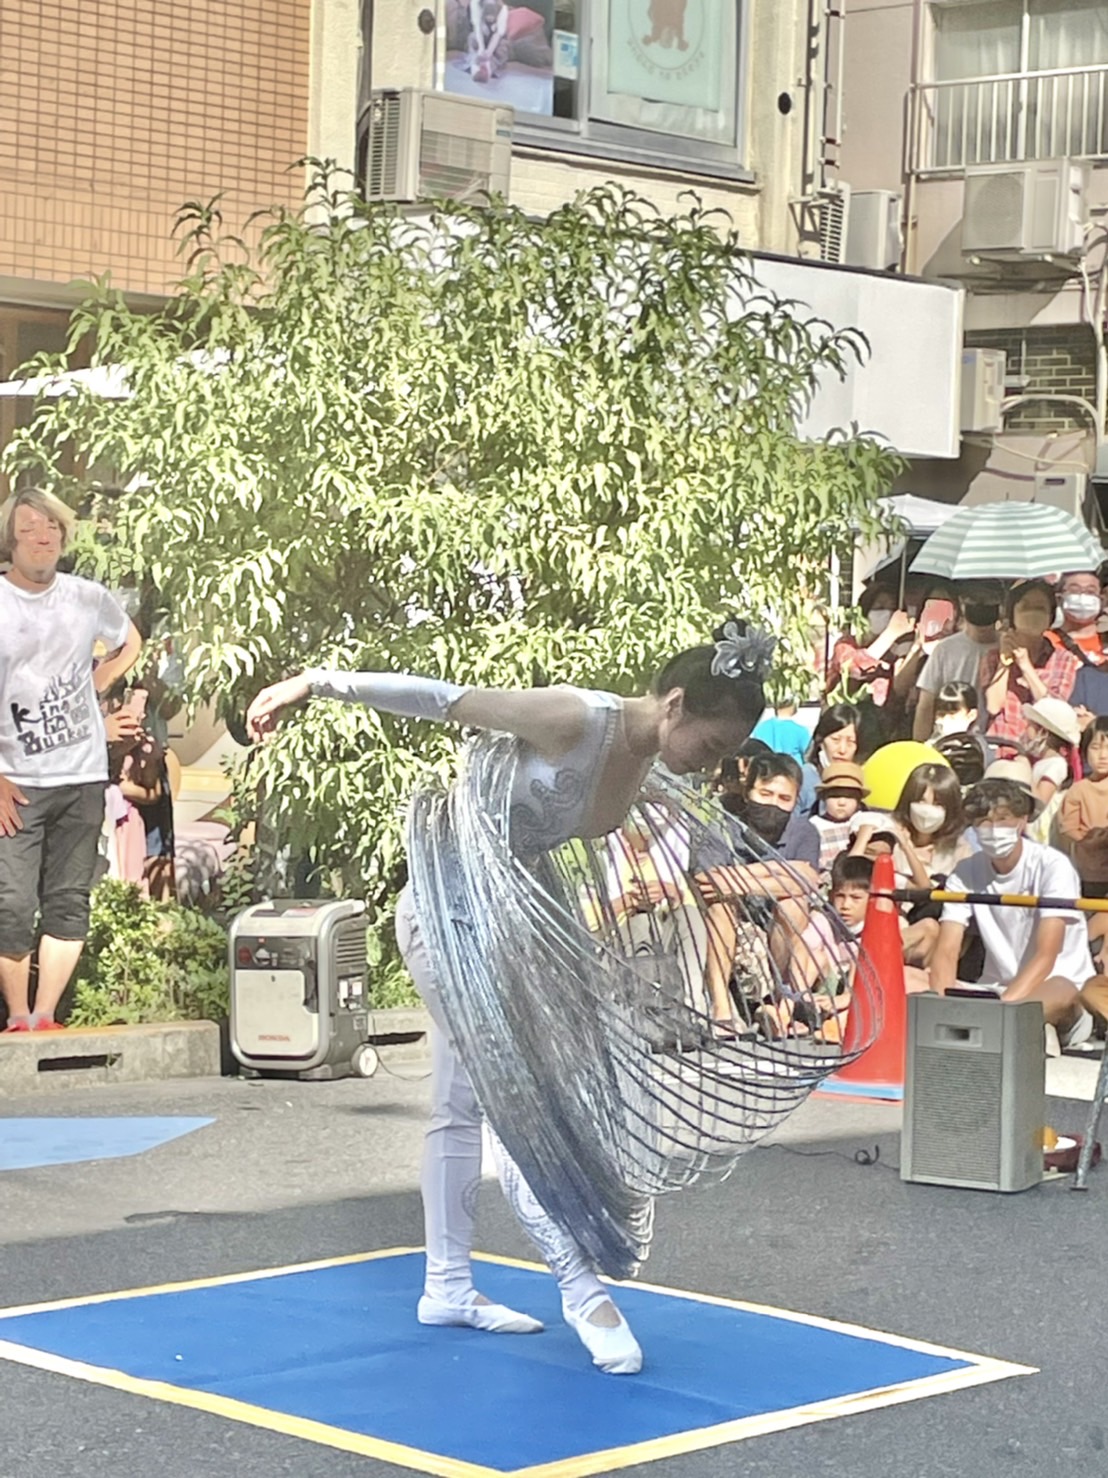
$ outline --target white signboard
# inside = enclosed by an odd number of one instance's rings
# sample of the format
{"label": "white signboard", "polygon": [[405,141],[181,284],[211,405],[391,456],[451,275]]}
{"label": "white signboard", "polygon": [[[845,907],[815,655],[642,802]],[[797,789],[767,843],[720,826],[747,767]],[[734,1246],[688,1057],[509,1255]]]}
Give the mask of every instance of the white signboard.
{"label": "white signboard", "polygon": [[964,292],[960,288],[889,274],[839,268],[813,262],[754,255],[753,268],[759,282],[783,298],[794,300],[837,328],[855,327],[867,338],[869,349],[861,365],[853,365],[842,382],[834,373],[826,374],[800,429],[805,436],[822,437],[835,428],[856,424],[859,430],[880,436],[906,456],[956,458],[960,451],[960,380]]}

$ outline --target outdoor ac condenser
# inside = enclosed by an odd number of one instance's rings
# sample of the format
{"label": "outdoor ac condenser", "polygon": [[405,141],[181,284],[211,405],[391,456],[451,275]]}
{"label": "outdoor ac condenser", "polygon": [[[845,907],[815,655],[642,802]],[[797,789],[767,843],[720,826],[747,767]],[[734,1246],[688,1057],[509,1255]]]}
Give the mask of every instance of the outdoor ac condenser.
{"label": "outdoor ac condenser", "polygon": [[844,182],[839,182],[816,196],[816,220],[819,236],[819,248],[820,260],[833,264],[844,263],[848,236],[851,195],[850,186]]}
{"label": "outdoor ac condenser", "polygon": [[1007,1192],[1020,1191],[1041,1182],[1045,1091],[1044,1019],[1038,1001],[1007,1005],[994,998],[957,998],[922,994],[909,997],[907,1054],[900,1176],[906,1181]]}
{"label": "outdoor ac condenser", "polygon": [[966,166],[962,231],[962,256],[1006,260],[1075,256],[1083,252],[1086,215],[1086,170],[1083,166],[1065,158],[1013,164]]}
{"label": "outdoor ac condenser", "polygon": [[372,95],[366,117],[365,198],[369,201],[417,202],[434,198],[474,198],[495,194],[509,194],[514,110],[502,104],[410,88],[377,90]]}
{"label": "outdoor ac condenser", "polygon": [[1003,404],[1005,396],[1006,354],[1000,349],[964,348],[961,357],[960,428],[962,432],[995,433],[1003,430]]}
{"label": "outdoor ac condenser", "polygon": [[848,265],[879,271],[888,271],[899,267],[903,248],[901,224],[901,195],[888,190],[853,190],[850,195],[845,250],[842,260]]}

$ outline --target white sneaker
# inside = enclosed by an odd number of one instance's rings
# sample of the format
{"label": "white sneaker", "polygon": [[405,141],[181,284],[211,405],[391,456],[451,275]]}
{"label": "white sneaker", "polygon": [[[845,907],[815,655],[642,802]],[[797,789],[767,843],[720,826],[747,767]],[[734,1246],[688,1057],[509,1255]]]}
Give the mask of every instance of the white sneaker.
{"label": "white sneaker", "polygon": [[594,1365],[608,1374],[637,1374],[642,1368],[642,1351],[622,1314],[609,1299],[594,1306],[593,1314],[607,1303],[615,1312],[618,1322],[612,1326],[597,1324],[587,1315],[573,1313],[563,1303],[563,1312],[566,1322],[576,1333],[591,1355]]}
{"label": "white sneaker", "polygon": [[1094,1026],[1093,1016],[1082,1007],[1081,1013],[1074,1024],[1066,1032],[1058,1034],[1062,1051],[1077,1047],[1088,1040],[1092,1034]]}
{"label": "white sneaker", "polygon": [[425,1294],[420,1298],[417,1309],[417,1320],[424,1325],[443,1327],[466,1327],[499,1334],[530,1334],[542,1332],[544,1328],[542,1322],[501,1304],[489,1302],[477,1303],[479,1296],[474,1290],[467,1303],[454,1303]]}

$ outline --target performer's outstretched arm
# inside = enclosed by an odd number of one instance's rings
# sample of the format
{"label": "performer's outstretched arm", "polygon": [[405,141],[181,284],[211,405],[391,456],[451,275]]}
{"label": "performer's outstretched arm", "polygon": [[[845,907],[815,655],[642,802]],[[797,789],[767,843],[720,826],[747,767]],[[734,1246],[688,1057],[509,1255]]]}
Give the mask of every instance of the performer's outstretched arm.
{"label": "performer's outstretched arm", "polygon": [[450,722],[515,734],[549,757],[557,757],[572,748],[582,735],[586,707],[574,690],[562,687],[510,690],[464,687],[442,680],[394,673],[374,672],[350,673],[315,668],[264,689],[249,705],[246,724],[253,738],[260,741],[272,734],[283,712],[310,696],[329,697],[405,717]]}

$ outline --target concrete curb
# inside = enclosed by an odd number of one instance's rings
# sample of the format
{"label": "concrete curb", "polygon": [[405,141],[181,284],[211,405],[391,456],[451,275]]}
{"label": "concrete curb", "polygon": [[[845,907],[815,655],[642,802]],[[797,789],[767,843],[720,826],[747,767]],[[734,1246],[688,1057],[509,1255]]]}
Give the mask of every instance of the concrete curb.
{"label": "concrete curb", "polygon": [[375,1047],[385,1062],[424,1061],[430,1057],[429,1033],[431,1025],[430,1013],[423,1007],[370,1010],[368,1042]]}
{"label": "concrete curb", "polygon": [[46,1033],[16,1033],[0,1035],[0,1098],[104,1084],[220,1075],[220,1028],[213,1022],[176,1022],[147,1025],[76,1028]]}
{"label": "concrete curb", "polygon": [[[63,1032],[0,1034],[0,1099],[100,1085],[179,1078],[216,1077],[239,1068],[220,1048],[225,1029],[215,1022],[188,1022],[68,1029]],[[425,1007],[378,1010],[369,1013],[369,1040],[385,1063],[427,1063],[430,1055],[429,1033],[431,1018]]]}

